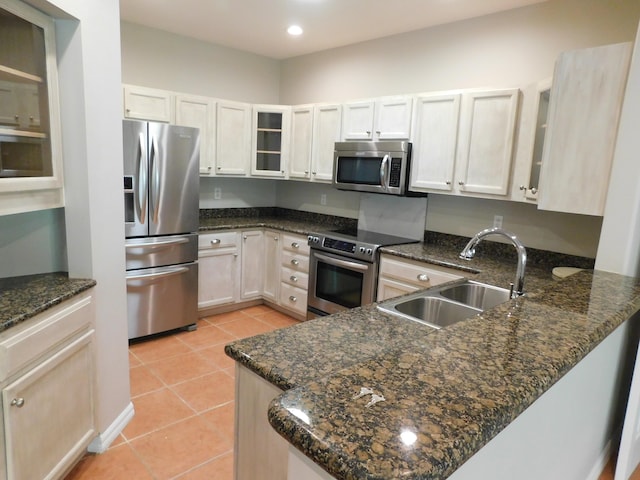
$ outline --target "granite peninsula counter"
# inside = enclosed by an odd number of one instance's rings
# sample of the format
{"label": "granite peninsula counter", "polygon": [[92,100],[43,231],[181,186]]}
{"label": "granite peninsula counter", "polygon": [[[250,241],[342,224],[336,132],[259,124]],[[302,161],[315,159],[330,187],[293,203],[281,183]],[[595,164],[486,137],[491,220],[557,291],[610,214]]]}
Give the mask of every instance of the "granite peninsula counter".
{"label": "granite peninsula counter", "polygon": [[[381,313],[373,304],[236,342],[225,347],[229,357],[285,392],[274,399],[268,411],[269,422],[282,437],[332,476],[341,479],[446,479],[561,379],[623,323],[640,310],[640,280],[594,270],[584,270],[563,280],[553,279],[548,262],[533,261],[527,265],[525,296],[498,306],[476,317],[438,331]],[[455,247],[419,244],[383,248],[383,253],[466,269],[460,275],[499,285],[513,280],[515,261],[481,256],[482,243],[475,260],[461,264]],[[364,386],[385,399],[366,408],[371,395],[353,399]],[[401,436],[408,431],[409,440]]]}

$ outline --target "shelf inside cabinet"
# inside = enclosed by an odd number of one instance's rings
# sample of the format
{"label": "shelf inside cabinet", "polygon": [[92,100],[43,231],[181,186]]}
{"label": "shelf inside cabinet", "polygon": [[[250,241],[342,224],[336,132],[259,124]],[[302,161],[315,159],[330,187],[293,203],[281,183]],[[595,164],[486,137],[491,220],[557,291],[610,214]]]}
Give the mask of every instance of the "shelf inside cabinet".
{"label": "shelf inside cabinet", "polygon": [[0,80],[23,83],[43,83],[44,79],[42,77],[21,71],[4,65],[0,65]]}
{"label": "shelf inside cabinet", "polygon": [[6,135],[20,137],[38,138],[45,139],[47,138],[47,133],[26,130],[10,128],[6,128],[0,127],[0,135]]}

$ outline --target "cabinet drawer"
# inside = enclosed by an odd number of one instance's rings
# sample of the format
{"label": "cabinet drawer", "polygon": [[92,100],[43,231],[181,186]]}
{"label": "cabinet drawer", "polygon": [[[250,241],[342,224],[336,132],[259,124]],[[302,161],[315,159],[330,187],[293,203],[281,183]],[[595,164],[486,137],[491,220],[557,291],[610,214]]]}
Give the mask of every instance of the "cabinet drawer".
{"label": "cabinet drawer", "polygon": [[298,252],[305,255],[309,256],[310,249],[307,243],[307,239],[301,236],[283,233],[281,236],[282,242],[282,249],[294,252]]}
{"label": "cabinet drawer", "polygon": [[427,267],[425,263],[402,259],[402,260],[388,256],[382,255],[379,273],[381,277],[392,278],[423,288],[427,288],[442,283],[462,278],[464,276],[454,273],[456,270],[430,265]]}
{"label": "cabinet drawer", "polygon": [[293,270],[303,272],[308,272],[309,262],[309,256],[298,253],[292,252],[285,250],[282,253],[282,265]]}
{"label": "cabinet drawer", "polygon": [[85,293],[78,297],[50,309],[22,324],[0,334],[0,382],[5,380],[46,352],[50,351],[66,339],[90,326],[93,316],[92,298],[90,294]]}
{"label": "cabinet drawer", "polygon": [[198,241],[198,249],[201,250],[219,249],[233,247],[237,247],[239,242],[239,234],[236,232],[218,232],[216,233],[199,234]]}
{"label": "cabinet drawer", "polygon": [[280,305],[302,315],[306,315],[307,305],[307,294],[306,290],[292,286],[286,283],[281,283],[280,294]]}
{"label": "cabinet drawer", "polygon": [[304,272],[297,271],[287,267],[282,266],[281,275],[281,281],[289,284],[296,287],[301,288],[306,290],[308,287],[308,274]]}

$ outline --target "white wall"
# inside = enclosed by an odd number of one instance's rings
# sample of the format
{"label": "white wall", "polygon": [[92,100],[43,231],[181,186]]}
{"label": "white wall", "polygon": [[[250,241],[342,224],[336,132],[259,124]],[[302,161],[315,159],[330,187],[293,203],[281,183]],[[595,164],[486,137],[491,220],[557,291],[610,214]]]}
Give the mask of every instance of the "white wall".
{"label": "white wall", "polygon": [[122,189],[122,106],[120,58],[119,15],[118,3],[110,0],[31,0],[33,4],[57,18],[56,25],[66,200],[65,212],[66,238],[69,273],[71,277],[89,277],[97,281],[94,293],[96,311],[95,326],[96,334],[97,420],[98,431],[102,434],[130,407],[128,367],[127,321],[124,252],[123,246],[124,228]]}
{"label": "white wall", "polygon": [[[360,193],[341,191],[325,184],[295,181],[286,181],[278,183],[277,196],[277,206],[286,208],[330,215],[334,215],[349,218],[358,218],[360,202]],[[321,195],[326,195],[326,205],[321,205]]]}
{"label": "white wall", "polygon": [[122,22],[121,27],[122,55],[122,83],[148,86],[163,89],[253,103],[279,103],[280,79],[280,65],[278,61],[257,55],[212,44],[138,25]]}
{"label": "white wall", "polygon": [[[200,209],[221,208],[269,207],[276,206],[276,187],[277,181],[268,179],[239,178],[217,177],[201,177],[200,182]],[[216,188],[220,190],[220,200],[214,197]]]}
{"label": "white wall", "polygon": [[63,208],[46,210],[6,216],[0,216],[0,278],[60,271],[67,271],[64,213]]}

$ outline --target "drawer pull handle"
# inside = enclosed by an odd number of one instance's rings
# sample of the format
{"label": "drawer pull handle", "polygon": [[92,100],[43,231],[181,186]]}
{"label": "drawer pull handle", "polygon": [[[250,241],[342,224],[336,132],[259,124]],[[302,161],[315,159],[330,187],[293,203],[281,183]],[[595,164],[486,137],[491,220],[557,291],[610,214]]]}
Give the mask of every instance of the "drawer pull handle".
{"label": "drawer pull handle", "polygon": [[19,408],[21,408],[24,406],[25,402],[24,398],[20,397],[18,398],[14,398],[11,402],[11,406],[15,406]]}
{"label": "drawer pull handle", "polygon": [[429,281],[429,277],[427,274],[423,273],[418,275],[417,274],[417,279],[422,282],[424,282]]}
{"label": "drawer pull handle", "polygon": [[221,243],[221,240],[219,239],[213,239],[215,240],[211,240],[210,243],[213,246],[217,245]]}
{"label": "drawer pull handle", "polygon": [[297,298],[295,296],[291,295],[289,298],[290,301],[295,302],[297,301]]}
{"label": "drawer pull handle", "polygon": [[295,242],[292,242],[291,245],[293,248],[298,249],[299,247],[299,243]]}
{"label": "drawer pull handle", "polygon": [[295,259],[292,259],[291,262],[291,264],[296,266],[299,265],[299,260]]}
{"label": "drawer pull handle", "polygon": [[291,275],[290,278],[291,281],[293,282],[297,282],[298,280],[296,276],[295,275]]}

